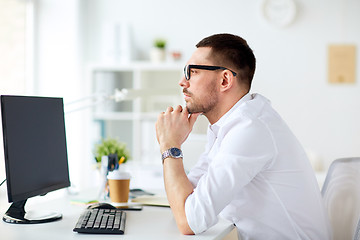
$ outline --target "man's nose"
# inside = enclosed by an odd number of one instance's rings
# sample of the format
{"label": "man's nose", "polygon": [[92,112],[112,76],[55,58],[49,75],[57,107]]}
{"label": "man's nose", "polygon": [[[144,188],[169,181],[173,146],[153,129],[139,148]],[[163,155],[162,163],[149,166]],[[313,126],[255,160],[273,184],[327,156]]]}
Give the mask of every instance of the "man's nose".
{"label": "man's nose", "polygon": [[183,88],[188,88],[189,86],[189,81],[186,80],[184,76],[183,76],[179,82],[179,85]]}

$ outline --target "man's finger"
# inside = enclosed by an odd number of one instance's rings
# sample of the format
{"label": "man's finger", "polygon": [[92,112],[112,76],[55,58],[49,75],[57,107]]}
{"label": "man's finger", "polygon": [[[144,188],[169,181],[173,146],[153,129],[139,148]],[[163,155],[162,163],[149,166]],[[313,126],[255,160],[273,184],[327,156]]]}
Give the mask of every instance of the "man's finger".
{"label": "man's finger", "polygon": [[166,113],[169,113],[173,111],[173,107],[169,106],[166,111]]}
{"label": "man's finger", "polygon": [[180,105],[176,106],[176,107],[174,111],[181,112],[183,111],[183,109],[181,105]]}
{"label": "man's finger", "polygon": [[189,123],[191,127],[192,128],[194,124],[198,117],[201,113],[194,113],[190,115],[189,119]]}

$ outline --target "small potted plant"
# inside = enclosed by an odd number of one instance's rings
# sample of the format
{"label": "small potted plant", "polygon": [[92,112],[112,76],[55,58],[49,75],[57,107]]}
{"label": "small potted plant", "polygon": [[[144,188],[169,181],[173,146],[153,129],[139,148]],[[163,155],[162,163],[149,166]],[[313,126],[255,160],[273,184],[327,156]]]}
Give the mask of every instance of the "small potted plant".
{"label": "small potted plant", "polygon": [[129,151],[127,148],[126,144],[115,139],[111,138],[102,139],[100,143],[95,145],[95,158],[97,165],[97,167],[100,171],[100,175],[102,182],[100,186],[99,199],[106,199],[108,195],[107,175],[110,172],[120,171],[119,165],[126,163],[130,157]]}
{"label": "small potted plant", "polygon": [[108,138],[106,139],[102,139],[100,143],[99,144],[95,144],[95,159],[99,167],[100,166],[101,166],[102,159],[104,156],[109,157],[110,155],[114,156],[116,153],[117,159],[114,160],[118,161],[119,165],[127,162],[130,157],[130,154],[128,149],[125,143],[124,143],[112,138]]}
{"label": "small potted plant", "polygon": [[166,45],[166,40],[164,39],[158,38],[154,40],[154,46],[157,48],[161,49],[165,49]]}
{"label": "small potted plant", "polygon": [[152,62],[160,62],[165,61],[166,57],[166,40],[161,38],[156,38],[153,43],[153,47],[150,53],[150,57]]}

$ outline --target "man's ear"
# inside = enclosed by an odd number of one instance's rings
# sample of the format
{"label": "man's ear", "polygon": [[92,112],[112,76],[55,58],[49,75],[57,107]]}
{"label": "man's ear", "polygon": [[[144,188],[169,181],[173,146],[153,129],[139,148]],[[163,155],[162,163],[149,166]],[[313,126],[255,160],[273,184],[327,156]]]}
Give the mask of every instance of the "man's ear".
{"label": "man's ear", "polygon": [[235,83],[233,82],[236,81],[236,80],[232,73],[228,70],[224,70],[222,73],[221,77],[222,77],[221,81],[220,90],[222,91],[226,91],[232,88]]}

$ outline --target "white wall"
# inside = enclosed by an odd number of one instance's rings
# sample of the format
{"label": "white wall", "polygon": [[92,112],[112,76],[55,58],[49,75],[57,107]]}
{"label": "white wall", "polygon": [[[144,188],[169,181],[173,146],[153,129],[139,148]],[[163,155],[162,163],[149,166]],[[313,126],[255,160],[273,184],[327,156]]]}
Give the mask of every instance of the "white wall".
{"label": "white wall", "polygon": [[260,8],[262,1],[230,0],[219,1],[211,0],[201,0],[197,1],[187,0],[178,1],[156,0],[151,1],[143,0],[126,1],[112,0],[86,0],[84,4],[85,49],[84,56],[85,62],[95,62],[101,60],[102,42],[101,27],[108,24],[126,22],[131,28],[132,46],[136,49],[134,55],[136,59],[147,59],[149,49],[154,38],[163,37],[167,39],[169,44],[168,50],[181,50],[184,55],[184,62],[190,56],[196,43],[204,37],[214,33],[227,32],[237,34],[245,38],[253,49],[257,58],[257,68],[252,91],[261,93],[269,98],[275,107],[293,130],[303,145],[312,156],[324,160],[327,165],[337,157],[360,156],[360,113],[359,60],[357,64],[357,83],[349,85],[332,85],[327,82],[327,45],[335,43],[348,43],[360,45],[360,33],[359,29],[360,15],[360,1],[352,0],[295,0],[298,10],[295,22],[286,28],[277,28],[270,25],[261,17]]}

